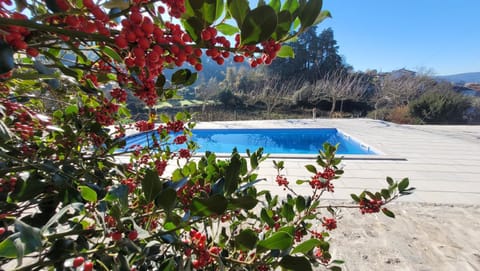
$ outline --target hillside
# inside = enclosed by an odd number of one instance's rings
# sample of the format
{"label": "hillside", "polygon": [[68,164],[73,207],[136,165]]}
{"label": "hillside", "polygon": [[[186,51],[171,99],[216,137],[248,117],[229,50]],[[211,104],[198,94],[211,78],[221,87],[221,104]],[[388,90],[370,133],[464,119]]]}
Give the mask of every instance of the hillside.
{"label": "hillside", "polygon": [[452,82],[453,83],[480,83],[480,72],[470,72],[472,73],[467,73],[455,74],[451,75],[437,76],[437,78]]}

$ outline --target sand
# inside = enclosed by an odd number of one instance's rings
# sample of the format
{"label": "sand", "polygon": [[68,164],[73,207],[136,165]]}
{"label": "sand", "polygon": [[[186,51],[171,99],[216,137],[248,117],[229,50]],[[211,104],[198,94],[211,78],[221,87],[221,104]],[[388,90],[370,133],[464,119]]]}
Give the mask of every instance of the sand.
{"label": "sand", "polygon": [[397,214],[395,220],[382,214],[361,215],[358,210],[347,209],[342,211],[343,217],[338,223],[338,228],[332,232],[331,251],[334,258],[345,260],[345,264],[341,265],[343,270],[468,270],[480,270],[480,205],[445,205],[421,203],[391,203],[389,208]]}

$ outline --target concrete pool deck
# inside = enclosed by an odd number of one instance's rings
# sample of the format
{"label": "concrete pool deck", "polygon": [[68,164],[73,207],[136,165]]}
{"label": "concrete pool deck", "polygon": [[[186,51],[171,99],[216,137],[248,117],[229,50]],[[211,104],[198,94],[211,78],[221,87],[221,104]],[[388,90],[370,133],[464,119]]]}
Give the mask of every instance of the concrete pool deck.
{"label": "concrete pool deck", "polygon": [[[436,203],[443,204],[480,204],[480,126],[470,126],[400,125],[387,122],[369,119],[292,119],[288,120],[214,122],[199,122],[195,128],[336,128],[383,153],[372,159],[358,159],[358,156],[346,158],[342,163],[345,173],[339,180],[335,180],[335,193],[324,194],[326,199],[350,199],[350,193],[359,193],[365,189],[375,191],[386,186],[385,177],[389,176],[397,180],[408,177],[412,187],[416,187],[414,194],[401,198],[399,201]],[[283,188],[278,187],[275,182],[276,171],[273,166],[272,160],[285,160],[285,169],[284,173],[293,185],[297,179],[307,179],[312,175],[303,167],[308,164],[315,164],[315,158],[313,154],[310,158],[271,158],[260,165],[259,176],[269,180],[260,183],[261,187],[268,189],[275,194],[284,194]],[[295,190],[302,194],[308,194],[310,188],[307,184],[302,186],[294,186]]]}

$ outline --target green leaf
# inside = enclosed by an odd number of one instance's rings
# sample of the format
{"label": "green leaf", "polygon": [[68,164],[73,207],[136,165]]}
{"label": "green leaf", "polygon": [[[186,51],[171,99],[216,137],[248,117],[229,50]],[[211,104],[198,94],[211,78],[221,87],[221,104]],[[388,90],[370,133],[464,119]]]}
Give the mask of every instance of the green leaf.
{"label": "green leaf", "polygon": [[267,210],[264,208],[262,208],[261,213],[261,220],[271,227],[272,226],[273,226],[275,222],[272,217],[272,216],[268,214]]}
{"label": "green leaf", "polygon": [[328,242],[321,240],[320,241],[320,245],[319,245],[322,250],[324,251],[328,251],[330,247],[330,244]]}
{"label": "green leaf", "polygon": [[409,180],[408,178],[404,178],[398,185],[398,190],[401,192],[405,190],[406,190],[406,189],[409,185]]}
{"label": "green leaf", "polygon": [[314,25],[316,25],[322,22],[326,19],[328,18],[332,18],[332,16],[330,12],[325,10],[326,11],[321,11],[319,15],[317,17],[313,24]]}
{"label": "green leaf", "polygon": [[224,213],[227,208],[228,203],[227,199],[223,196],[218,194],[206,199],[193,198],[191,206],[191,210],[193,215],[208,216],[215,214],[215,215],[219,215]]}
{"label": "green leaf", "polygon": [[16,187],[12,193],[10,193],[9,198],[13,201],[20,202],[29,200],[44,192],[42,191],[50,185],[43,180],[41,180],[38,176],[32,175],[26,180],[19,178],[17,181]]}
{"label": "green leaf", "polygon": [[267,40],[274,32],[276,28],[277,24],[277,16],[275,12],[271,7],[267,6],[260,6],[253,10],[248,13],[241,27],[241,44],[245,45],[254,44],[263,41]]}
{"label": "green leaf", "polygon": [[202,37],[200,35],[205,23],[198,18],[196,17],[190,17],[186,19],[182,19],[181,22],[183,26],[192,39],[194,41],[198,43]]}
{"label": "green leaf", "polygon": [[102,52],[118,63],[123,63],[123,58],[112,48],[108,46],[104,46],[103,48],[102,46]]}
{"label": "green leaf", "polygon": [[24,245],[25,250],[25,254],[29,254],[33,252],[38,250],[42,245],[42,236],[41,231],[39,228],[33,227],[25,223],[20,220],[16,220],[15,223],[15,230],[19,232],[20,234],[20,239],[21,241]]}
{"label": "green leaf", "polygon": [[395,217],[394,213],[386,208],[382,208],[382,212],[387,216],[392,218],[396,218]]}
{"label": "green leaf", "polygon": [[323,0],[310,0],[305,5],[300,13],[299,17],[301,22],[301,26],[302,30],[304,30],[309,27],[312,26],[315,21],[319,15],[321,11],[322,5]]}
{"label": "green leaf", "polygon": [[310,172],[314,174],[317,174],[317,170],[315,166],[311,165],[306,165],[305,168]]}
{"label": "green leaf", "polygon": [[294,58],[295,56],[295,55],[294,51],[292,47],[286,45],[282,45],[281,49],[280,50],[277,54],[278,57],[287,58]]}
{"label": "green leaf", "polygon": [[352,194],[350,195],[353,200],[357,203],[361,202],[360,201],[360,199],[356,194]]}
{"label": "green leaf", "polygon": [[321,244],[321,241],[317,239],[309,239],[298,245],[292,250],[291,254],[300,253],[307,255],[308,253]]}
{"label": "green leaf", "polygon": [[257,205],[258,201],[255,197],[251,196],[246,196],[242,197],[230,199],[229,203],[228,208],[232,210],[239,209],[243,209],[248,210],[252,209]]}
{"label": "green leaf", "polygon": [[59,220],[65,213],[70,212],[73,210],[75,212],[79,212],[84,209],[84,204],[82,203],[77,202],[67,205],[58,211],[55,215],[51,217],[47,223],[43,226],[41,230],[42,232],[43,233],[49,229],[52,225],[56,224]]}
{"label": "green leaf", "polygon": [[277,16],[277,25],[275,31],[275,32],[272,36],[276,41],[280,40],[286,36],[289,32],[291,30],[291,26],[293,21],[293,19],[290,13],[290,12],[286,11],[281,11]]}
{"label": "green leaf", "polygon": [[288,249],[293,243],[293,237],[289,234],[287,232],[281,231],[273,234],[273,235],[266,239],[259,242],[258,241],[257,248],[257,253],[260,253],[269,250],[280,249],[278,250]]}
{"label": "green leaf", "polygon": [[289,222],[291,222],[295,216],[295,212],[292,205],[287,203],[286,203],[281,210],[282,217],[283,217]]}
{"label": "green leaf", "polygon": [[237,23],[237,26],[240,27],[243,25],[244,20],[246,16],[250,11],[249,2],[246,0],[228,0],[227,3],[228,11],[230,15],[234,18]]}
{"label": "green leaf", "polygon": [[171,212],[174,208],[177,202],[176,200],[177,196],[175,189],[171,187],[168,188],[164,189],[163,189],[155,200],[156,205],[162,208],[168,212]]}
{"label": "green leaf", "polygon": [[328,268],[331,270],[334,271],[342,271],[341,267],[337,266],[332,266]]}
{"label": "green leaf", "polygon": [[189,3],[195,14],[195,16],[201,18],[208,25],[212,24],[221,14],[221,10],[217,12],[217,7],[222,8],[221,4],[216,2],[220,1],[218,0],[189,0],[185,1]]}
{"label": "green leaf", "polygon": [[65,110],[65,114],[68,116],[73,115],[77,115],[79,111],[78,106],[74,105],[69,105]]}
{"label": "green leaf", "polygon": [[78,186],[78,188],[83,199],[84,199],[89,202],[96,202],[97,200],[97,193],[91,188],[87,186]]}
{"label": "green leaf", "polygon": [[289,270],[300,271],[308,271],[312,270],[312,267],[310,263],[307,258],[303,257],[298,257],[287,255],[281,259],[280,263],[279,263],[281,267]]}
{"label": "green leaf", "polygon": [[344,260],[340,260],[336,259],[338,260],[334,260],[330,263],[335,264],[343,264],[346,262]]}
{"label": "green leaf", "polygon": [[185,84],[189,80],[192,75],[192,72],[188,69],[180,69],[173,74],[172,77],[171,82],[172,80],[172,84],[178,85]]}
{"label": "green leaf", "polygon": [[280,10],[281,5],[281,1],[279,0],[270,0],[269,5],[270,6],[278,13]]}
{"label": "green leaf", "polygon": [[297,211],[297,212],[301,212],[306,209],[306,199],[302,196],[298,196],[295,203]]}
{"label": "green leaf", "polygon": [[385,189],[382,189],[381,192],[382,197],[386,200],[388,200],[390,197],[391,196],[389,190]]}
{"label": "green leaf", "polygon": [[286,10],[290,12],[291,14],[295,14],[299,6],[298,0],[286,0],[283,5],[282,8],[282,10]]}
{"label": "green leaf", "polygon": [[237,153],[233,153],[235,154],[232,154],[231,160],[228,166],[226,167],[225,172],[225,189],[226,193],[230,194],[237,190],[238,185],[240,180],[239,173],[240,175],[241,165],[242,165],[240,155]]}
{"label": "green leaf", "polygon": [[14,243],[14,238],[11,238],[15,235],[11,235],[0,243],[0,257],[11,258],[13,258],[12,259],[17,257],[17,251],[16,247]]}
{"label": "green leaf", "polygon": [[258,240],[258,238],[257,233],[250,229],[246,229],[242,231],[235,237],[235,243],[237,248],[241,250],[250,250],[254,249]]}
{"label": "green leaf", "polygon": [[144,177],[141,182],[142,184],[142,189],[144,193],[147,202],[151,202],[159,195],[162,190],[163,185],[159,177],[157,172],[152,170],[147,170],[147,171]]}
{"label": "green leaf", "polygon": [[394,180],[390,177],[386,177],[386,179],[387,183],[391,186],[394,185]]}
{"label": "green leaf", "polygon": [[116,203],[116,201],[118,201],[123,209],[128,208],[128,186],[123,184],[116,184],[112,186],[111,186],[108,192],[104,198],[104,200],[109,202]]}

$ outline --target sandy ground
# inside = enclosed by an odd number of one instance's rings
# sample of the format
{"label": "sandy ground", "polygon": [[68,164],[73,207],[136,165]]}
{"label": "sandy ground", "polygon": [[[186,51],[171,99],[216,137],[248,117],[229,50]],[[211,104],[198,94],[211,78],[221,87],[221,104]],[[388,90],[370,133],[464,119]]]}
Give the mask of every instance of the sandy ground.
{"label": "sandy ground", "polygon": [[345,260],[345,264],[341,265],[343,270],[468,270],[480,270],[480,205],[446,205],[419,203],[392,203],[389,207],[396,215],[395,220],[382,214],[366,215],[361,215],[358,210],[342,210],[343,217],[338,223],[338,228],[332,232],[331,251],[334,258]]}

